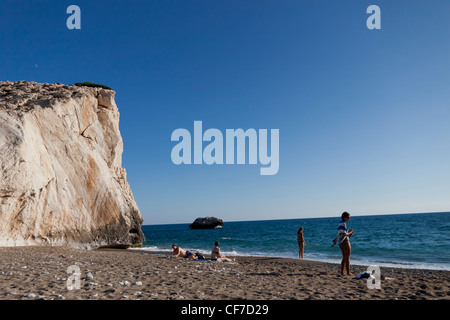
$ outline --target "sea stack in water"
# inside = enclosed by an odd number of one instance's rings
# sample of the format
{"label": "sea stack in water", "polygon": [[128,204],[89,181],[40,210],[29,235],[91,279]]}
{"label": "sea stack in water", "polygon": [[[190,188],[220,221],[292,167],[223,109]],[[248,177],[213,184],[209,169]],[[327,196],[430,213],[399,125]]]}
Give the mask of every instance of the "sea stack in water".
{"label": "sea stack in water", "polygon": [[205,217],[201,218],[197,218],[193,223],[189,225],[189,228],[194,229],[210,229],[222,226],[224,224],[223,220],[220,219],[215,217]]}
{"label": "sea stack in water", "polygon": [[42,84],[26,81],[10,82],[0,82],[0,246],[36,245],[68,245],[87,248],[140,246],[145,241],[141,228],[143,220],[126,179],[126,172],[122,165],[123,142],[119,129],[119,113],[114,100],[115,92],[104,88],[57,84]]}

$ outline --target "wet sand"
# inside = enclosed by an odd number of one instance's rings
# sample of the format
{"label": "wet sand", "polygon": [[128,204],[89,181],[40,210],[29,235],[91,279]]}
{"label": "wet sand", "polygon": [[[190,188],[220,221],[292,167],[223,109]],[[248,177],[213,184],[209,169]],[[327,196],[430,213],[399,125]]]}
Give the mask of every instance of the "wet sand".
{"label": "wet sand", "polygon": [[[356,279],[357,274],[366,270],[365,266],[352,266],[351,271],[354,276],[340,276],[340,265],[306,260],[264,257],[237,257],[237,262],[224,262],[196,261],[173,257],[168,253],[157,253],[138,250],[119,250],[109,249],[89,251],[67,247],[1,247],[0,252],[0,299],[7,300],[60,300],[137,300],[233,300],[237,299],[256,300],[389,300],[450,300],[450,271],[394,268],[381,267],[381,289],[368,289],[366,279]],[[78,266],[81,272],[80,287],[68,290],[67,285],[70,274],[66,273],[69,266]],[[69,284],[75,284],[69,278]]]}

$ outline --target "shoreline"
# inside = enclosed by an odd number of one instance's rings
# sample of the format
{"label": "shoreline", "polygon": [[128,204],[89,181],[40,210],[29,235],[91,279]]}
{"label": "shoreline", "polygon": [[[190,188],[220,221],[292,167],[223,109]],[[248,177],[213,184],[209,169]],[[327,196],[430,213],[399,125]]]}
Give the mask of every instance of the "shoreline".
{"label": "shoreline", "polygon": [[[438,263],[427,263],[425,262],[420,264],[416,262],[400,261],[389,261],[375,260],[373,261],[365,260],[365,258],[359,259],[355,259],[353,256],[351,259],[351,265],[362,267],[371,265],[375,265],[384,268],[401,268],[408,269],[427,270],[446,271],[450,272],[450,267],[443,266]],[[272,258],[287,259],[298,260],[298,258],[284,256],[266,255],[262,254],[260,255],[234,254],[230,252],[225,251],[224,255],[228,257],[236,257],[236,259],[243,257],[254,258]],[[145,249],[145,246],[140,248],[129,248],[130,250],[137,251],[142,251],[150,253],[159,254],[166,254],[170,255],[172,252],[171,248],[166,250],[158,249]],[[340,261],[331,261],[331,258],[322,260],[318,259],[302,259],[313,262],[322,263],[336,264],[340,265]],[[200,253],[205,256],[209,256],[209,253],[207,253],[203,250],[199,250]]]}
{"label": "shoreline", "polygon": [[[141,248],[127,249],[102,249],[88,250],[69,247],[0,247],[0,300],[57,300],[61,299],[76,300],[286,300],[450,300],[450,271],[393,267],[381,267],[381,289],[368,289],[366,279],[356,279],[357,274],[367,270],[364,266],[351,265],[352,276],[340,276],[340,264],[318,261],[271,257],[236,256],[236,262],[223,262],[197,261],[173,257],[169,251],[149,252]],[[72,275],[66,272],[69,266],[76,266],[81,270],[80,288],[67,290],[67,279]]]}

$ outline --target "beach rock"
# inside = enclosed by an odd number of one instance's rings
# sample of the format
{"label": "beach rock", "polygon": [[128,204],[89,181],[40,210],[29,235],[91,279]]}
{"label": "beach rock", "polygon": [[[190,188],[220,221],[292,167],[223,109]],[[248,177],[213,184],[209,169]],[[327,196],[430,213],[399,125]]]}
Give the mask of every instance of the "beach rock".
{"label": "beach rock", "polygon": [[223,220],[215,217],[201,217],[196,219],[193,223],[189,225],[189,228],[194,229],[210,229],[222,226],[224,224]]}
{"label": "beach rock", "polygon": [[93,282],[89,282],[84,285],[86,287],[94,286],[98,286],[98,283]]}
{"label": "beach rock", "polygon": [[95,277],[91,274],[93,273],[88,272],[85,277],[85,280],[91,280]]}
{"label": "beach rock", "polygon": [[119,112],[114,100],[115,91],[102,88],[20,81],[14,82],[5,81],[0,83],[0,246],[47,245],[68,245],[85,248],[141,246],[145,239],[141,230],[143,220],[126,179],[126,172],[122,165],[123,142],[119,129]]}

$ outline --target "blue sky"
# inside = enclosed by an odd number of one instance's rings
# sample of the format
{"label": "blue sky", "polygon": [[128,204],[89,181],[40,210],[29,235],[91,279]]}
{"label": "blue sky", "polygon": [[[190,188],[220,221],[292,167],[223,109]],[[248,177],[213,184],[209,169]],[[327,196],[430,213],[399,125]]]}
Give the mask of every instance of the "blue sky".
{"label": "blue sky", "polygon": [[[205,1],[125,1],[1,1],[0,9],[0,80],[73,83],[86,81],[104,84],[114,88],[121,117],[120,127],[124,142],[123,166],[127,169],[129,182],[146,224],[192,222],[198,216],[217,216],[227,221],[338,216],[345,210],[355,215],[443,211],[450,211],[450,58],[450,5],[449,1],[352,1],[248,0]],[[185,128],[193,132],[193,120],[203,120],[203,129],[280,129],[280,169],[274,177],[259,175],[260,165],[173,165],[170,155],[174,143],[170,141],[172,130]],[[371,3],[381,7],[382,30],[368,30],[366,9]],[[81,30],[68,30],[66,8],[74,3],[81,8]]]}

